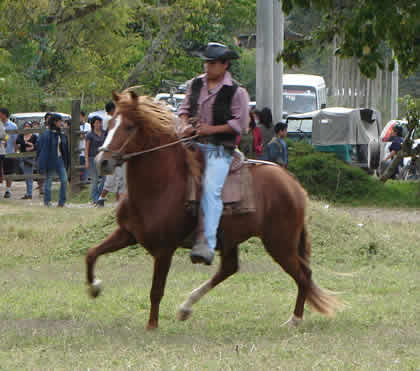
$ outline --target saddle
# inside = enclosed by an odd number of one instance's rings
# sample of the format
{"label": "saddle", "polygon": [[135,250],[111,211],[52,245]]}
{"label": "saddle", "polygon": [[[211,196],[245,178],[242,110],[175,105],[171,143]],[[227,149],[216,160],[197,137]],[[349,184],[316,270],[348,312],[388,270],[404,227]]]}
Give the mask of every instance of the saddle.
{"label": "saddle", "polygon": [[[253,186],[252,176],[249,169],[254,163],[249,162],[241,152],[237,150],[233,151],[233,158],[227,178],[222,191],[222,199],[224,204],[223,215],[245,214],[246,213],[255,212],[256,210],[255,198]],[[186,203],[186,207],[192,211],[194,215],[198,215],[198,213],[201,197],[200,186],[198,186],[191,175],[190,176],[188,182],[188,194]]]}

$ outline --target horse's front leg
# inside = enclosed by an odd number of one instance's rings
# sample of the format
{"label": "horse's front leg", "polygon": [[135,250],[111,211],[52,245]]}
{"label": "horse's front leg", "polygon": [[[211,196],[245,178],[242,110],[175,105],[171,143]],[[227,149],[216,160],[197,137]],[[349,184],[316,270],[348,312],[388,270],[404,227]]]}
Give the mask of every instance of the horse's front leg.
{"label": "horse's front leg", "polygon": [[128,246],[136,243],[136,241],[132,234],[125,230],[120,227],[118,227],[108,238],[99,245],[95,247],[88,250],[86,258],[87,278],[87,283],[89,287],[88,291],[91,297],[96,297],[99,295],[101,290],[100,281],[94,278],[94,268],[97,258],[101,255],[107,253],[113,252]]}
{"label": "horse's front leg", "polygon": [[147,329],[155,329],[158,327],[159,309],[160,303],[163,296],[167,277],[170,267],[174,250],[169,249],[154,257],[154,269],[152,287],[150,293],[151,308],[150,313]]}

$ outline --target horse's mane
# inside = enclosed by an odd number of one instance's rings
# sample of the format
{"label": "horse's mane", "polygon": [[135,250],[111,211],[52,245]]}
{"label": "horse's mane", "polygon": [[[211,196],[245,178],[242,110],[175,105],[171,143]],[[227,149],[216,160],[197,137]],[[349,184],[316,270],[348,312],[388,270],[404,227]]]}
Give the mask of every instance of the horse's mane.
{"label": "horse's mane", "polygon": [[[135,125],[141,125],[145,137],[152,138],[156,138],[164,136],[168,138],[172,141],[176,141],[179,137],[177,131],[177,127],[178,123],[176,118],[173,113],[166,109],[162,104],[154,102],[150,96],[139,96],[134,92],[130,90],[126,90],[121,93],[113,93],[114,100],[116,101],[118,112],[124,116],[128,117]],[[201,171],[202,166],[195,153],[183,146],[185,150],[185,159],[190,172],[198,184],[200,179]]]}
{"label": "horse's mane", "polygon": [[125,91],[119,94],[114,94],[114,100],[116,97],[118,112],[124,116],[128,117],[137,125],[142,125],[142,130],[147,137],[159,137],[163,135],[168,136],[172,138],[176,138],[176,135],[174,121],[174,115],[161,104],[153,102],[152,98],[148,96],[137,96],[133,91]]}

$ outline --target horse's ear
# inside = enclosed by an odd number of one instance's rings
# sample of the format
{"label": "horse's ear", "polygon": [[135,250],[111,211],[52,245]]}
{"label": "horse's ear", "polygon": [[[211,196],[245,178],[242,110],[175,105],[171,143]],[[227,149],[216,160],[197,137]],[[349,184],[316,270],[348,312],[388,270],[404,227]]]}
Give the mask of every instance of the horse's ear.
{"label": "horse's ear", "polygon": [[117,92],[113,91],[112,92],[113,100],[116,102],[118,102],[120,98],[120,96]]}
{"label": "horse's ear", "polygon": [[131,97],[133,100],[137,100],[138,96],[133,90],[130,90],[129,93],[131,96]]}

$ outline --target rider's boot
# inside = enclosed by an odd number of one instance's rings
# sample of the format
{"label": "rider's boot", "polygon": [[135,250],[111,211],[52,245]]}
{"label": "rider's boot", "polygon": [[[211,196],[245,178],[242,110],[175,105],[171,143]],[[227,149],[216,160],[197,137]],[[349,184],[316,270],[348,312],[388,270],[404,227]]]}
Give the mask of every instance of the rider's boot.
{"label": "rider's boot", "polygon": [[214,257],[214,252],[209,246],[206,238],[204,232],[204,216],[202,212],[200,212],[199,215],[198,229],[197,238],[195,244],[192,249],[190,255],[191,260],[193,264],[202,264],[211,265],[212,261]]}

